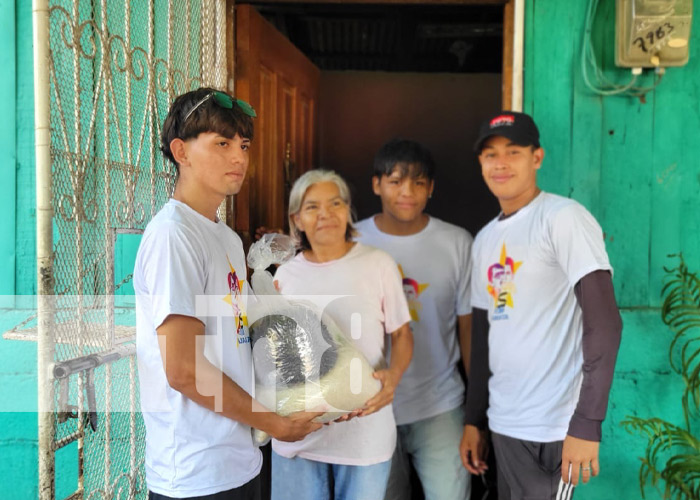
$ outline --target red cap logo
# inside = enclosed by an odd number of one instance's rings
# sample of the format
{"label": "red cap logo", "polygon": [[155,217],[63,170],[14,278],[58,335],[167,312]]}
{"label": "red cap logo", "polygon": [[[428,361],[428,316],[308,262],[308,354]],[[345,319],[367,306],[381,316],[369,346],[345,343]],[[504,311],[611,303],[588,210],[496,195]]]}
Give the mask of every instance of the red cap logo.
{"label": "red cap logo", "polygon": [[501,126],[510,126],[514,124],[515,118],[513,115],[501,115],[492,119],[489,124],[490,128],[493,128]]}

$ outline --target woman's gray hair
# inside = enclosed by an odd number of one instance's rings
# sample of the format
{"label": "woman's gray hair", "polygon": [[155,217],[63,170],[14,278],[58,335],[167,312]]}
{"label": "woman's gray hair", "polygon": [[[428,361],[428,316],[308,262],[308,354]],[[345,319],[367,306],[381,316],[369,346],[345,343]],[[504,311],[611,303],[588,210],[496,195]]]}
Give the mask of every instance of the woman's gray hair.
{"label": "woman's gray hair", "polygon": [[357,232],[352,224],[354,220],[354,212],[352,208],[350,191],[346,182],[339,174],[334,171],[321,169],[314,169],[308,171],[296,180],[290,192],[288,211],[290,234],[299,248],[303,250],[311,250],[310,244],[304,233],[297,228],[293,217],[299,213],[305,196],[309,188],[316,184],[324,182],[332,182],[337,186],[341,199],[348,205],[349,214],[345,237],[347,241],[351,241],[357,234]]}

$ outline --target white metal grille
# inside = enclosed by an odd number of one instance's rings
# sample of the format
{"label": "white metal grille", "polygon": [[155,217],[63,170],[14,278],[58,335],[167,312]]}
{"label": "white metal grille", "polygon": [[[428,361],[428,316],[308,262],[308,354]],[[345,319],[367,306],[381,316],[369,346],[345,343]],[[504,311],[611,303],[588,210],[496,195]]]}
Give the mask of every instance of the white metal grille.
{"label": "white metal grille", "polygon": [[[56,449],[78,441],[78,481],[73,498],[145,498],[146,492],[143,469],[144,429],[139,410],[134,341],[133,301],[121,293],[130,286],[130,272],[123,249],[133,249],[144,227],[173,192],[174,171],[158,151],[160,127],[174,96],[203,85],[226,89],[226,0],[50,0],[48,4],[49,34],[35,33],[35,41],[48,36],[48,75],[52,222],[38,238],[48,238],[53,250],[52,266],[40,265],[52,289],[51,314],[40,317],[39,336],[43,334],[49,355],[38,362],[53,366],[53,373],[40,369],[49,375],[45,390],[40,389],[41,407],[55,410],[48,424],[48,441],[40,442],[40,460],[52,461]],[[54,498],[52,462],[40,468],[40,496]]]}

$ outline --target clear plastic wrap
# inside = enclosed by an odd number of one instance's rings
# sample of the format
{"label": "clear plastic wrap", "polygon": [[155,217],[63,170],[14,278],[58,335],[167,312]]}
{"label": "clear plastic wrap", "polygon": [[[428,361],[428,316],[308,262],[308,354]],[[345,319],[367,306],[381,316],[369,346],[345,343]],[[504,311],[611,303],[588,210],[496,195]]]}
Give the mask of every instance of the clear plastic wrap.
{"label": "clear plastic wrap", "polygon": [[[381,383],[372,377],[373,369],[365,358],[329,316],[322,314],[312,302],[283,297],[275,288],[272,275],[265,269],[271,265],[283,263],[295,254],[292,238],[277,234],[268,234],[249,248],[248,264],[254,270],[250,281],[256,297],[250,303],[248,314],[255,376],[255,397],[259,402],[283,416],[300,411],[327,411],[317,421],[328,422],[361,407],[381,389]],[[269,439],[265,433],[254,431],[254,439],[260,445]]]}

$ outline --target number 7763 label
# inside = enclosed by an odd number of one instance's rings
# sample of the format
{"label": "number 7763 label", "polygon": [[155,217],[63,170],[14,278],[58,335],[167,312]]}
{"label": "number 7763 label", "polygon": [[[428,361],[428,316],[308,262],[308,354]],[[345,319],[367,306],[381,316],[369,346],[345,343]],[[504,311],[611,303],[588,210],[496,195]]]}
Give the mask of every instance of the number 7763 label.
{"label": "number 7763 label", "polygon": [[669,22],[665,22],[661,25],[655,26],[642,33],[633,40],[633,44],[647,54],[655,48],[658,49],[670,39],[669,35],[675,30],[675,26]]}

